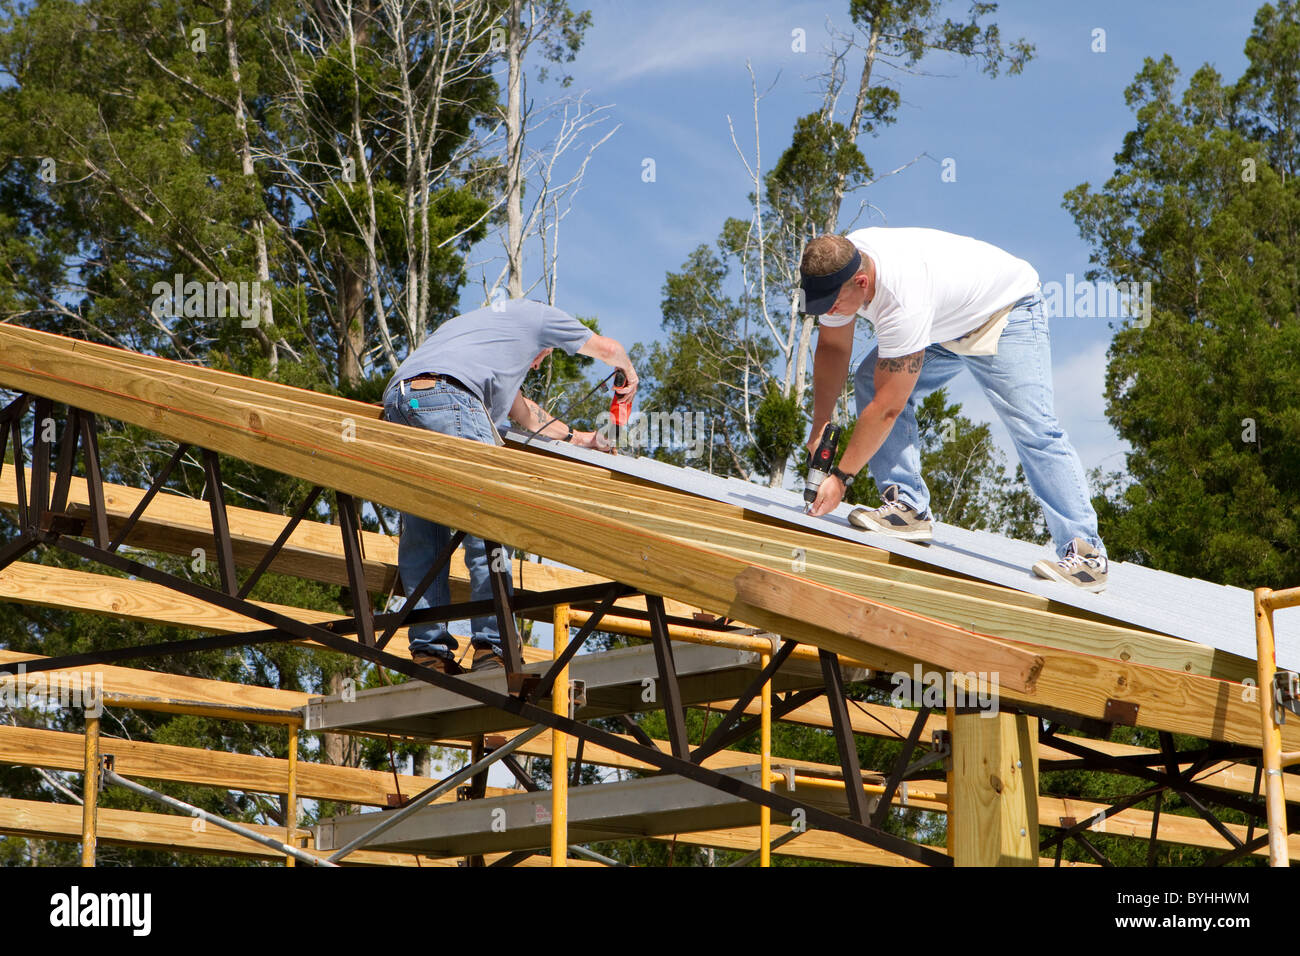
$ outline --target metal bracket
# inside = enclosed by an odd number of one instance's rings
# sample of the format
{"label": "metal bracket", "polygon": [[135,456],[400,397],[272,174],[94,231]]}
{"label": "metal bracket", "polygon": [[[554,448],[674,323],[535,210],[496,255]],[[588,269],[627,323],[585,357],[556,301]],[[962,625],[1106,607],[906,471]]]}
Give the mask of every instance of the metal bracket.
{"label": "metal bracket", "polygon": [[932,731],[931,747],[934,753],[949,757],[952,753],[952,743],[951,732],[946,729]]}
{"label": "metal bracket", "polygon": [[85,535],[87,519],[68,514],[59,513],[47,510],[41,513],[39,525],[41,531],[53,534],[80,537]]}
{"label": "metal bracket", "polygon": [[1300,717],[1300,673],[1287,670],[1279,670],[1274,674],[1273,683],[1274,718],[1276,723],[1280,725],[1285,723],[1285,712],[1288,710]]}
{"label": "metal bracket", "polygon": [[1139,709],[1137,702],[1112,699],[1107,699],[1105,703],[1105,719],[1108,723],[1126,726],[1136,726]]}

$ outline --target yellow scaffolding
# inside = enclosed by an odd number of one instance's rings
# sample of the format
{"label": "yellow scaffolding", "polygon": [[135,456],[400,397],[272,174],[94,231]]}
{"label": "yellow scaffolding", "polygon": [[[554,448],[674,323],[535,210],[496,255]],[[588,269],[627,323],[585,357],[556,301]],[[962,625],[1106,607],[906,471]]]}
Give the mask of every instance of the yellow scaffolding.
{"label": "yellow scaffolding", "polygon": [[1276,610],[1300,606],[1300,588],[1274,591],[1268,588],[1257,588],[1254,593],[1257,646],[1257,696],[1260,707],[1262,726],[1262,751],[1271,866],[1289,866],[1289,854],[1287,842],[1286,807],[1283,772],[1286,767],[1300,763],[1300,751],[1283,752],[1282,747],[1282,725],[1284,714],[1280,691],[1276,686],[1277,669],[1273,617]]}

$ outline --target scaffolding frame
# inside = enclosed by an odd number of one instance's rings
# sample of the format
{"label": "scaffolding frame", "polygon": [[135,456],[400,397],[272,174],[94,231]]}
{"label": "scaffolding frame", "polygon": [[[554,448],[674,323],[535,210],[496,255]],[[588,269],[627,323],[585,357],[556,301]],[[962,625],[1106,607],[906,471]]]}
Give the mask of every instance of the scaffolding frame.
{"label": "scaffolding frame", "polygon": [[[907,841],[869,823],[862,787],[846,786],[847,817],[841,817],[804,802],[705,768],[690,746],[662,595],[646,594],[647,614],[672,753],[623,738],[538,705],[540,688],[552,686],[565,665],[596,629],[605,610],[617,597],[638,593],[634,587],[615,583],[540,592],[507,592],[501,571],[494,575],[492,600],[454,603],[441,608],[415,609],[421,589],[409,596],[399,613],[374,614],[361,568],[362,544],[354,499],[339,492],[340,529],[352,588],[353,616],[323,625],[307,623],[251,602],[240,592],[216,452],[200,448],[205,471],[221,589],[207,587],[120,555],[109,533],[94,413],[69,407],[52,489],[49,478],[54,439],[40,424],[53,418],[54,401],[22,393],[0,413],[0,469],[6,444],[12,439],[20,503],[18,536],[0,548],[0,570],[37,547],[53,547],[264,623],[266,630],[53,657],[21,665],[27,673],[303,639],[510,713],[530,725],[541,725],[806,822],[808,827],[832,831],[916,862],[934,866],[951,866],[953,858],[933,848]],[[376,627],[389,639],[399,625],[470,617],[495,612],[502,631],[509,694],[502,694],[397,657],[378,646]],[[567,606],[592,610],[589,619],[539,683],[523,681],[521,643],[513,623],[516,612]],[[834,696],[835,736],[845,780],[862,780],[836,654],[821,649],[822,667]],[[89,520],[64,511],[78,449],[83,460],[90,503]],[[29,405],[34,405],[31,489],[26,489],[22,421]],[[152,498],[161,487],[167,468],[155,480],[145,498]],[[435,562],[435,567],[450,562],[453,540]],[[267,566],[288,538],[287,532],[263,561]],[[148,505],[143,499],[127,522],[133,525]],[[762,683],[754,682],[745,705],[761,693]],[[16,673],[20,664],[0,664],[0,673]],[[427,591],[435,568],[421,582]],[[87,533],[93,544],[77,540]]]}

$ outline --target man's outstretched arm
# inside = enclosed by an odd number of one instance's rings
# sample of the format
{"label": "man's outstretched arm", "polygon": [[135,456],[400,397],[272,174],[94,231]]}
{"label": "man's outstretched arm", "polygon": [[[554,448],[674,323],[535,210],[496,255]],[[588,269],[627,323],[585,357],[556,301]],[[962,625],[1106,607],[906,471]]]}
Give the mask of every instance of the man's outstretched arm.
{"label": "man's outstretched arm", "polygon": [[623,345],[615,339],[594,333],[578,351],[578,354],[594,357],[614,368],[623,370],[628,386],[619,392],[620,397],[630,403],[637,390],[639,383],[638,377],[630,359]]}
{"label": "man's outstretched arm", "polygon": [[851,357],[855,323],[851,322],[841,326],[820,326],[814,357],[814,374],[813,383],[814,403],[812,429],[807,444],[810,455],[814,453],[823,429],[831,419],[835,404],[847,378]]}
{"label": "man's outstretched arm", "polygon": [[[553,416],[535,402],[523,395],[522,391],[517,394],[508,414],[511,421],[530,434],[536,431],[539,436],[550,438],[563,439],[568,435],[570,428],[568,424],[558,419],[552,420]],[[578,432],[573,433],[572,443],[581,447],[588,447],[603,451],[609,450],[608,444],[602,440],[598,432]]]}
{"label": "man's outstretched arm", "polygon": [[[839,469],[850,475],[857,474],[881,446],[912,393],[923,365],[924,350],[903,357],[877,359],[874,375],[875,396],[858,418],[850,441],[841,458]],[[817,516],[827,513],[839,505],[845,490],[841,481],[832,475],[823,482],[809,514]]]}

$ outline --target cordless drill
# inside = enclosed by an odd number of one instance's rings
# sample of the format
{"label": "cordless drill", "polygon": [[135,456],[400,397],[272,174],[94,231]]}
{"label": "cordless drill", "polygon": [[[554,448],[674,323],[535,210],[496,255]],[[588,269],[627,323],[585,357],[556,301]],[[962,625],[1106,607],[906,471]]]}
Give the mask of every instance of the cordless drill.
{"label": "cordless drill", "polygon": [[842,433],[841,425],[829,423],[823,430],[820,441],[810,460],[803,493],[806,504],[805,513],[810,509],[816,498],[821,484],[829,473],[834,464]]}
{"label": "cordless drill", "polygon": [[610,407],[610,419],[614,427],[613,431],[614,443],[613,452],[617,453],[620,440],[620,429],[627,424],[631,403],[622,401],[618,390],[627,386],[627,379],[625,374],[621,369],[616,371],[613,383],[613,396]]}

